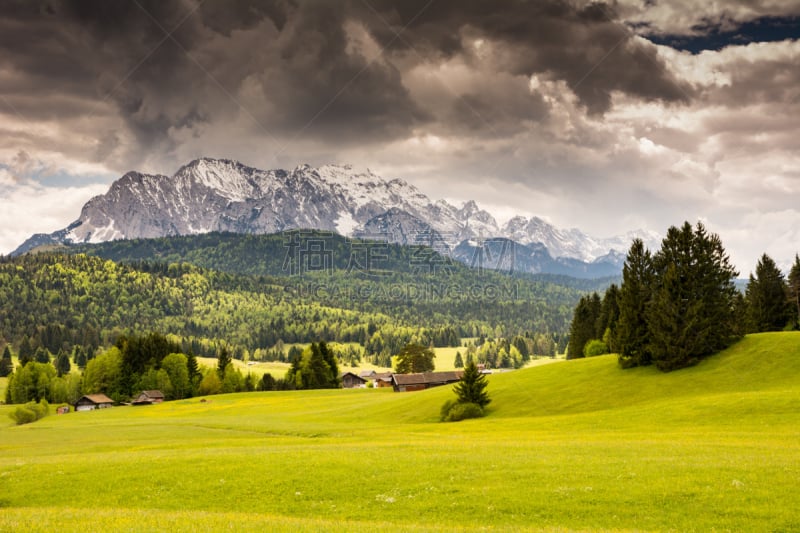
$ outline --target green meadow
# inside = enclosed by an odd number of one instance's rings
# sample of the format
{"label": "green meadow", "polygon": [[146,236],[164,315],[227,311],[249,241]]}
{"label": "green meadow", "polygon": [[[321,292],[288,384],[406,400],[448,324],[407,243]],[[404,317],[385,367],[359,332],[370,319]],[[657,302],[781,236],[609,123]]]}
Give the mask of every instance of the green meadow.
{"label": "green meadow", "polygon": [[274,392],[213,396],[144,407],[118,407],[102,411],[47,417],[30,425],[14,426],[6,414],[12,407],[0,407],[0,531],[347,531],[365,528],[377,531],[800,531],[800,332],[752,335],[693,368],[665,374],[649,367],[620,371],[613,356],[559,362],[490,376],[491,401],[486,418],[446,424],[437,422],[440,405],[453,395],[450,387],[401,394],[379,389]]}

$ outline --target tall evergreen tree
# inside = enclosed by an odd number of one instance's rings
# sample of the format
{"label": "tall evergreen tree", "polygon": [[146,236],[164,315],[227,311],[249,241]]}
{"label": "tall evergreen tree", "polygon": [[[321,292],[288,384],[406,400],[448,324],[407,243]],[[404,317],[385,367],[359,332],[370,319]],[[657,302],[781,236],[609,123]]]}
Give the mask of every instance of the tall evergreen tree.
{"label": "tall evergreen tree", "polygon": [[596,293],[582,297],[577,305],[573,315],[573,319],[571,324],[567,358],[570,359],[580,358],[584,356],[583,349],[587,342],[603,335],[597,333],[597,325],[601,307],[600,296]]}
{"label": "tall evergreen tree", "polygon": [[6,377],[13,372],[13,362],[11,353],[8,345],[6,345],[1,358],[0,359],[0,377]]}
{"label": "tall evergreen tree", "polygon": [[55,363],[55,369],[56,367],[58,378],[70,373],[71,365],[70,360],[68,354],[64,350],[60,350],[56,358]]}
{"label": "tall evergreen tree", "polygon": [[460,351],[457,351],[456,354],[454,361],[454,367],[457,368],[463,368],[464,364]]}
{"label": "tall evergreen tree", "polygon": [[327,381],[326,386],[333,388],[337,388],[340,384],[339,377],[338,361],[334,353],[323,340],[318,343],[318,348],[323,359],[328,367]]}
{"label": "tall evergreen tree", "polygon": [[225,368],[232,363],[232,359],[228,350],[226,347],[222,347],[219,352],[218,357],[217,372],[219,376],[221,382],[224,378],[225,374]]}
{"label": "tall evergreen tree", "polygon": [[767,254],[763,254],[755,267],[755,276],[751,273],[746,292],[746,296],[748,307],[748,332],[781,331],[790,319],[791,309],[787,300],[787,287],[782,273],[775,263]]}
{"label": "tall evergreen tree", "polygon": [[645,366],[651,364],[651,358],[649,350],[649,335],[646,316],[646,310],[651,298],[652,285],[654,276],[653,272],[652,257],[641,239],[635,239],[632,244],[623,267],[623,281],[619,293],[619,304],[620,314],[616,334],[615,344],[620,354],[619,364],[624,368],[635,366]]}
{"label": "tall evergreen tree", "polygon": [[737,273],[730,263],[718,236],[708,233],[700,222],[694,229],[687,221],[681,228],[671,227],[662,243],[662,247],[653,258],[654,274],[654,291],[646,313],[648,327],[650,351],[654,362],[660,370],[669,371],[696,364],[699,360],[728,346],[736,337],[734,309],[736,291],[733,281]]}
{"label": "tall evergreen tree", "polygon": [[600,296],[597,292],[593,292],[589,298],[589,304],[590,314],[593,320],[592,326],[593,334],[593,339],[602,337],[603,333],[600,317],[602,309],[602,300]]}
{"label": "tall evergreen tree", "polygon": [[619,319],[620,310],[619,305],[619,289],[616,284],[612,284],[607,289],[603,297],[597,325],[595,329],[599,336],[598,338],[603,340],[611,352],[615,352],[618,350],[615,342]]}
{"label": "tall evergreen tree", "polygon": [[19,362],[20,366],[25,366],[28,362],[33,361],[34,351],[29,338],[30,337],[24,336],[21,341],[18,350],[18,354]]}
{"label": "tall evergreen tree", "polygon": [[733,310],[735,335],[738,337],[744,336],[747,332],[748,328],[748,306],[744,295],[738,290],[734,298]]}
{"label": "tall evergreen tree", "polygon": [[475,404],[483,408],[491,402],[487,391],[485,389],[489,385],[485,375],[480,372],[474,363],[470,363],[465,367],[464,372],[460,380],[454,387],[454,391],[458,397],[458,403],[470,403]]}
{"label": "tall evergreen tree", "polygon": [[272,391],[276,390],[276,380],[271,374],[267,372],[267,373],[263,374],[262,378],[258,385],[258,390],[263,391]]}
{"label": "tall evergreen tree", "polygon": [[75,364],[77,366],[81,369],[85,368],[87,361],[85,352],[82,346],[76,345],[73,349],[73,353],[72,357]]}
{"label": "tall evergreen tree", "polygon": [[303,381],[303,388],[312,389],[328,388],[330,379],[330,368],[318,344],[312,343],[310,347],[311,351],[311,355],[302,371]]}
{"label": "tall evergreen tree", "polygon": [[800,329],[800,257],[796,253],[795,261],[791,268],[788,278],[788,291],[790,307],[792,311],[792,316],[795,329]]}
{"label": "tall evergreen tree", "polygon": [[526,341],[524,337],[517,335],[512,341],[512,346],[516,347],[522,357],[525,361],[529,360],[530,356],[530,352]]}
{"label": "tall evergreen tree", "polygon": [[196,357],[191,350],[187,356],[187,369],[189,376],[190,382],[194,383],[200,378],[201,374]]}
{"label": "tall evergreen tree", "polygon": [[45,347],[41,346],[35,350],[34,359],[36,362],[46,364],[51,362],[51,355]]}
{"label": "tall evergreen tree", "polygon": [[314,389],[335,388],[340,385],[338,374],[338,366],[332,353],[324,342],[313,343],[298,357],[292,361],[292,365],[286,375],[286,381],[293,384],[296,389]]}

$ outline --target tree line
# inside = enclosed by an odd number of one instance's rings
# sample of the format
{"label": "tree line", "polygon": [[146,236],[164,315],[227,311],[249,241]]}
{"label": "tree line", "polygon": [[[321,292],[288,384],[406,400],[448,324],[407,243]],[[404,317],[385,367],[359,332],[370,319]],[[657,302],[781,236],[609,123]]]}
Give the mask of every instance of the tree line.
{"label": "tree line", "polygon": [[632,244],[625,261],[621,286],[611,285],[602,298],[596,293],[582,297],[575,308],[570,330],[568,358],[586,357],[606,353],[618,353],[622,368],[653,365],[665,372],[690,366],[730,345],[746,333],[800,328],[800,257],[796,257],[787,280],[773,261],[766,253],[760,259],[743,295],[733,284],[738,273],[731,264],[719,237],[709,233],[701,223],[693,227],[687,222],[682,226],[669,228],[659,250],[652,254],[638,238]]}

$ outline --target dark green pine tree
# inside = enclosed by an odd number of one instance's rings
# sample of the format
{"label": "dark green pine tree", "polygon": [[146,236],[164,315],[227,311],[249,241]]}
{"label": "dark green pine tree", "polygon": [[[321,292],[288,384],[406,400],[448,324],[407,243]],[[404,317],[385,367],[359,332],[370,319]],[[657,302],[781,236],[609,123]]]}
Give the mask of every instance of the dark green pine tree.
{"label": "dark green pine tree", "polygon": [[327,365],[328,370],[325,388],[338,388],[341,384],[340,382],[337,358],[324,341],[320,341],[318,344],[318,348],[323,359]]}
{"label": "dark green pine tree", "polygon": [[623,282],[619,291],[619,318],[616,331],[614,344],[620,355],[619,361],[622,368],[651,365],[651,359],[649,349],[649,335],[646,317],[646,310],[651,297],[653,278],[653,268],[651,256],[641,239],[635,239],[632,244],[623,267]]}
{"label": "dark green pine tree", "polygon": [[738,290],[734,298],[734,315],[735,335],[738,337],[742,337],[747,333],[748,325],[748,306],[744,295]]}
{"label": "dark green pine tree", "polygon": [[746,292],[746,298],[748,306],[748,332],[762,332],[783,330],[790,319],[791,309],[786,295],[787,287],[782,273],[775,263],[767,254],[763,254],[755,267],[755,276],[751,273]]}
{"label": "dark green pine tree", "polygon": [[276,390],[276,379],[268,372],[263,375],[261,380],[258,384],[258,390],[263,391],[272,391]]}
{"label": "dark green pine tree", "polygon": [[791,311],[791,315],[793,320],[794,329],[800,329],[800,257],[796,253],[795,261],[791,268],[788,278],[788,294]]}
{"label": "dark green pine tree", "polygon": [[576,307],[570,329],[570,337],[568,347],[567,359],[583,358],[583,349],[587,342],[595,338],[599,338],[602,334],[598,335],[597,328],[598,318],[600,313],[601,305],[600,297],[596,292],[591,295],[583,296]]}
{"label": "dark green pine tree", "polygon": [[64,350],[60,350],[56,358],[55,363],[55,369],[56,367],[58,378],[70,373],[71,365],[69,356]]}
{"label": "dark green pine tree", "polygon": [[619,318],[620,311],[619,306],[619,289],[616,284],[611,284],[603,295],[598,321],[595,328],[600,337],[607,345],[611,353],[618,351],[615,341]]}
{"label": "dark green pine tree", "polygon": [[460,351],[457,351],[456,354],[454,361],[454,367],[457,368],[463,368],[464,364]]}
{"label": "dark green pine tree", "polygon": [[695,344],[695,350],[701,358],[715,353],[729,346],[741,337],[736,322],[736,298],[739,292],[734,283],[739,273],[731,263],[729,258],[718,235],[708,233],[703,225],[698,223],[695,229],[695,245],[698,251],[696,266],[699,276],[699,285],[696,294],[704,306],[700,316],[702,320],[697,330],[701,341]]}
{"label": "dark green pine tree", "polygon": [[702,224],[698,223],[695,229],[687,222],[679,229],[673,226],[669,229],[658,253],[653,257],[654,275],[654,289],[647,312],[650,351],[654,362],[660,370],[669,371],[696,364],[699,360],[728,346],[737,338],[735,319],[735,289],[733,281],[737,273],[730,263],[719,238],[708,234]]}
{"label": "dark green pine tree", "polygon": [[600,317],[602,309],[602,300],[600,296],[597,292],[591,294],[589,301],[589,307],[591,315],[593,319],[593,339],[597,339],[601,338],[603,334],[603,330],[601,330],[601,324]]}
{"label": "dark green pine tree", "polygon": [[45,347],[41,346],[35,350],[34,359],[36,362],[46,364],[51,362],[51,355]]}
{"label": "dark green pine tree", "polygon": [[485,375],[481,374],[474,362],[467,365],[460,380],[454,387],[454,391],[458,398],[457,403],[472,403],[484,408],[491,402],[487,390],[488,382]]}
{"label": "dark green pine tree", "polygon": [[219,351],[218,357],[217,372],[220,380],[224,380],[225,370],[228,365],[232,364],[232,359],[228,350],[225,346]]}
{"label": "dark green pine tree", "polygon": [[13,362],[11,353],[7,344],[0,359],[0,377],[6,377],[13,372]]}
{"label": "dark green pine tree", "polygon": [[512,345],[517,348],[523,358],[524,361],[528,361],[530,358],[530,352],[526,340],[521,336],[517,335],[512,341]]}
{"label": "dark green pine tree", "polygon": [[76,345],[73,350],[73,354],[72,357],[74,362],[80,369],[84,369],[86,365],[87,361],[85,352],[82,346]]}
{"label": "dark green pine tree", "polygon": [[196,379],[200,377],[201,375],[198,364],[197,359],[193,352],[190,350],[187,356],[187,368],[189,379],[191,383],[195,383]]}
{"label": "dark green pine tree", "polygon": [[310,347],[311,353],[309,358],[305,361],[305,365],[301,365],[302,385],[304,389],[314,389],[331,388],[331,370],[321,349],[320,345],[312,343]]}
{"label": "dark green pine tree", "polygon": [[34,351],[31,344],[30,340],[26,335],[21,340],[18,351],[18,355],[20,366],[25,366],[29,362],[33,361]]}

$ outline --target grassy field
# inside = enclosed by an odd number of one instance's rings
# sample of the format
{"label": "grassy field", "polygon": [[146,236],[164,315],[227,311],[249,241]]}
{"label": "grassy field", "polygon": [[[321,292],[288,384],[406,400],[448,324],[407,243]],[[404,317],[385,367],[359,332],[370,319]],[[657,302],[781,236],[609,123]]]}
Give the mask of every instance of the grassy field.
{"label": "grassy field", "polygon": [[[274,362],[254,362],[250,364],[240,360],[234,359],[231,363],[244,374],[251,373],[255,374],[260,378],[263,374],[268,373],[272,374],[276,378],[283,378],[290,366],[288,363]],[[208,367],[215,368],[218,366],[218,359],[211,357],[197,357],[198,364]]]}
{"label": "grassy field", "polygon": [[236,394],[175,402],[146,407],[120,407],[102,411],[48,417],[31,425],[15,427],[0,407],[0,531],[347,531],[364,528],[380,531],[542,530],[549,531],[800,531],[800,332],[749,336],[727,351],[692,368],[665,375],[651,368],[620,371],[613,356],[562,362],[491,376],[489,390],[493,400],[486,418],[453,424],[437,423],[439,406],[453,395],[449,387],[402,395],[384,390],[346,390]]}
{"label": "grassy field", "polygon": [[[265,373],[269,373],[276,378],[283,378],[290,367],[289,363],[253,361],[249,363],[238,360],[232,360],[233,364],[245,374],[249,372],[261,376]],[[461,351],[462,358],[466,358],[466,348],[446,347],[436,347],[435,351],[436,357],[434,361],[437,370],[455,370],[454,364],[456,352]],[[379,372],[389,371],[391,368],[380,367],[363,361],[356,367],[345,365],[339,367],[340,372],[353,372],[357,374],[361,371],[373,369]],[[198,363],[208,367],[217,367],[217,359],[212,357],[197,357]],[[307,344],[291,344],[286,346],[286,352],[292,346],[303,348],[307,347]]]}

